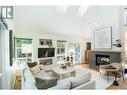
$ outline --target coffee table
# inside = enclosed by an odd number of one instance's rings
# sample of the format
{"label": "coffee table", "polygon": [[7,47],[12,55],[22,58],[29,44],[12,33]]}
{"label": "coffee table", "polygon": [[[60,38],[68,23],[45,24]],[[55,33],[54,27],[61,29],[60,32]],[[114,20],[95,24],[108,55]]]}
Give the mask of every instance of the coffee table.
{"label": "coffee table", "polygon": [[67,74],[70,74],[70,76],[74,76],[75,78],[75,69],[72,67],[68,67],[65,69],[63,69],[58,66],[57,67],[53,67],[52,70],[54,72],[58,75],[60,80],[63,79],[65,78],[63,77]]}
{"label": "coffee table", "polygon": [[[101,72],[105,72],[103,73],[107,76],[107,80],[109,83],[109,78],[110,76],[114,76],[115,78],[115,85],[116,83],[116,78],[118,75],[118,73],[120,77],[121,76],[123,77],[123,81],[124,80],[123,71],[123,66],[119,63],[111,63],[113,64],[109,64],[111,65],[115,68],[108,68],[106,67],[110,65],[106,65],[102,67],[104,68],[100,69]],[[121,74],[121,75],[120,75],[120,74]]]}

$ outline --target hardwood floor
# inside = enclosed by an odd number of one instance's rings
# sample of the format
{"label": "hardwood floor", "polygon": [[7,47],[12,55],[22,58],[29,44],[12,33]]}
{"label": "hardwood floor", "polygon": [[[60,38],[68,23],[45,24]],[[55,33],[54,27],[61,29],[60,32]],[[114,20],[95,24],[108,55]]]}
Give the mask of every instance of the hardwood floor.
{"label": "hardwood floor", "polygon": [[16,76],[14,87],[15,90],[17,90],[21,89],[21,76]]}
{"label": "hardwood floor", "polygon": [[90,68],[89,65],[90,64],[80,64],[76,65],[73,65],[77,67],[82,67],[86,68],[99,72],[98,70]]}
{"label": "hardwood floor", "polygon": [[106,90],[127,90],[127,79],[126,77],[125,81],[124,83],[122,79],[120,79],[118,80],[119,86],[112,85],[107,88]]}
{"label": "hardwood floor", "polygon": [[[125,79],[125,82],[123,82],[122,78],[118,80],[119,86],[111,85],[107,88],[105,89],[108,90],[126,90],[127,88],[127,76]],[[98,70],[92,69],[89,67],[89,64],[79,64],[81,65],[76,65],[74,66],[87,68],[89,69],[99,72]]]}

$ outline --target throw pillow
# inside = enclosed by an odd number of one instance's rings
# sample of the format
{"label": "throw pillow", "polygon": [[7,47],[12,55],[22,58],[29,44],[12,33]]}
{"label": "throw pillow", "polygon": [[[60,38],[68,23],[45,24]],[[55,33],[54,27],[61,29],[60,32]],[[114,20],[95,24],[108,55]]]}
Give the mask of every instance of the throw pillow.
{"label": "throw pillow", "polygon": [[45,66],[42,64],[39,65],[39,66],[41,70],[44,70]]}
{"label": "throw pillow", "polygon": [[37,65],[39,63],[35,62],[30,62],[32,63],[27,63],[28,67],[31,68]]}
{"label": "throw pillow", "polygon": [[34,76],[40,72],[40,69],[39,65],[37,65],[31,68],[30,69],[30,70]]}
{"label": "throw pillow", "polygon": [[64,79],[59,81],[58,81],[56,86],[50,88],[47,90],[59,90],[57,89],[62,90],[69,90],[71,86],[71,81],[70,83],[69,79]]}
{"label": "throw pillow", "polygon": [[52,87],[56,85],[57,83],[57,79],[53,78],[48,80],[44,79],[43,79],[36,77],[35,80],[35,84],[38,89],[47,89]]}

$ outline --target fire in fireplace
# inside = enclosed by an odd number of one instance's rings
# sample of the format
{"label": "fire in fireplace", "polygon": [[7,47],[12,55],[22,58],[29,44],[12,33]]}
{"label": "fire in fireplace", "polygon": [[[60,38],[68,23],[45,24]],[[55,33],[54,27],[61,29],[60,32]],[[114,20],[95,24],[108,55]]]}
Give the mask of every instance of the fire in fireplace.
{"label": "fire in fireplace", "polygon": [[101,65],[102,61],[107,62],[109,63],[110,61],[110,56],[108,55],[96,54],[96,66],[97,66]]}

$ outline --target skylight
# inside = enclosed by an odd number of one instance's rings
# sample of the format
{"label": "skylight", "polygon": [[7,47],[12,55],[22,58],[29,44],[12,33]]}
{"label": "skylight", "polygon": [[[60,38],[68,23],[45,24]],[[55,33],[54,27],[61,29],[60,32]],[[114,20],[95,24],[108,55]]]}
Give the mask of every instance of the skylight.
{"label": "skylight", "polygon": [[57,6],[57,11],[59,11],[61,13],[65,14],[67,10],[68,6]]}
{"label": "skylight", "polygon": [[[76,16],[77,14],[79,18],[83,18],[82,17],[85,13],[87,10],[89,6],[87,5],[83,6],[79,6],[78,9],[75,10],[76,14]],[[57,11],[63,14],[65,14],[68,8],[70,7],[70,11],[69,9],[71,15],[71,13],[73,13],[74,9],[73,11],[73,6],[57,6],[56,9]],[[73,12],[71,12],[71,11],[72,11]]]}
{"label": "skylight", "polygon": [[87,10],[89,6],[80,6],[78,10],[78,14],[80,18],[82,17]]}

